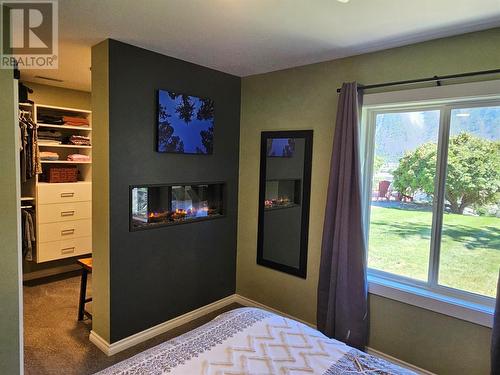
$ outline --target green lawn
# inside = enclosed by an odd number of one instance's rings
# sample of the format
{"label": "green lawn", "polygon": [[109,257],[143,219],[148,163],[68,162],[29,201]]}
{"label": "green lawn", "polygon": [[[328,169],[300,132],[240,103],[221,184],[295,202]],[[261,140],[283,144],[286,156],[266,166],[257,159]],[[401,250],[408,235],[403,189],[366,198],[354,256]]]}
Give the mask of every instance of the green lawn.
{"label": "green lawn", "polygon": [[[500,264],[500,218],[490,217],[480,217],[451,214],[445,214],[442,237],[439,284],[465,290],[494,297],[496,293],[496,286]],[[427,279],[432,213],[425,211],[418,211],[372,206],[369,245],[369,267],[421,280]]]}

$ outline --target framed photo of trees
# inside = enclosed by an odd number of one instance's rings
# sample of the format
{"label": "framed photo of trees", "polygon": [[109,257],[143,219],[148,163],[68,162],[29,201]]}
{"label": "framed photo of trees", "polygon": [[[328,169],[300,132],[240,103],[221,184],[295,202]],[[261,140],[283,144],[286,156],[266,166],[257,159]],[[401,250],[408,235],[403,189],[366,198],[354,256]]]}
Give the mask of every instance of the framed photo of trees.
{"label": "framed photo of trees", "polygon": [[157,152],[168,153],[199,154],[213,154],[214,129],[214,102],[208,98],[202,98],[165,90],[158,90],[158,109],[157,118],[158,124],[157,147]]}

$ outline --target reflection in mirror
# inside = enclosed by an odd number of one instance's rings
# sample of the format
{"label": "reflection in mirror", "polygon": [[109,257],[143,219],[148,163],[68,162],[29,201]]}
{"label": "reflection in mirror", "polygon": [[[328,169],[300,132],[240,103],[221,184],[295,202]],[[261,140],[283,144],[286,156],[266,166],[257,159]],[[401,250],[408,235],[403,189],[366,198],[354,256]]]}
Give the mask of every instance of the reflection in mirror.
{"label": "reflection in mirror", "polygon": [[306,278],[307,246],[312,144],[312,131],[282,131],[278,132],[262,132],[259,209],[259,221],[257,263],[266,266],[301,277]]}

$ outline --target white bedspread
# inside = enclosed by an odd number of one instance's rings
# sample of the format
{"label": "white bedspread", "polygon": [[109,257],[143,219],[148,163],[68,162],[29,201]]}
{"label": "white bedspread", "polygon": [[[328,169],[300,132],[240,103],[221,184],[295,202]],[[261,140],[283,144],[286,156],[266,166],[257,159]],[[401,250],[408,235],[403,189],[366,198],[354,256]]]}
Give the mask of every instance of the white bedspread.
{"label": "white bedspread", "polygon": [[240,308],[221,315],[204,326],[159,345],[102,371],[99,375],[125,374],[132,375],[145,374],[200,375],[285,375],[314,374],[323,375],[346,374],[403,374],[407,375],[414,373],[381,359],[366,354],[335,340],[329,339],[318,331],[294,320],[285,318],[260,309],[250,308]]}

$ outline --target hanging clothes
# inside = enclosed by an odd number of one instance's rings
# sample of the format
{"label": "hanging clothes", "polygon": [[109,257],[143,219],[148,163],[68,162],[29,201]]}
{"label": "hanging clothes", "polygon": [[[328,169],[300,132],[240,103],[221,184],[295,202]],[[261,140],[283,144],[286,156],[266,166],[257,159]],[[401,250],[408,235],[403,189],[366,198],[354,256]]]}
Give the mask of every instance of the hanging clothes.
{"label": "hanging clothes", "polygon": [[28,165],[27,167],[28,158],[27,154],[28,136],[28,131],[26,123],[22,121],[19,121],[20,131],[20,158],[21,180],[22,182],[26,182],[28,178],[27,177],[27,173]]}
{"label": "hanging clothes", "polygon": [[20,148],[21,170],[21,180],[25,182],[38,174],[42,173],[42,168],[40,159],[38,143],[37,124],[32,120],[31,113],[20,109],[19,115],[20,137]]}
{"label": "hanging clothes", "polygon": [[34,122],[32,118],[30,116],[29,120],[32,125],[33,131],[32,137],[33,137],[32,151],[34,168],[33,167],[34,174],[41,174],[42,172],[42,167],[41,163],[40,152],[38,144],[38,125]]}
{"label": "hanging clothes", "polygon": [[35,232],[35,214],[33,209],[29,208],[22,208],[22,246],[23,256],[26,260],[31,261],[33,260],[33,250],[35,246],[36,237]]}

